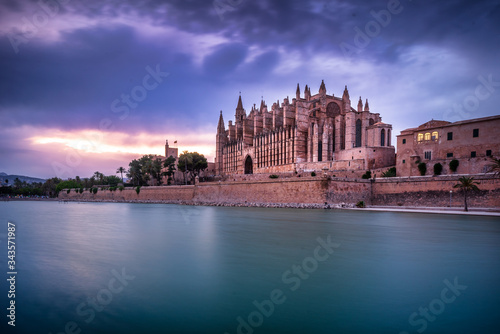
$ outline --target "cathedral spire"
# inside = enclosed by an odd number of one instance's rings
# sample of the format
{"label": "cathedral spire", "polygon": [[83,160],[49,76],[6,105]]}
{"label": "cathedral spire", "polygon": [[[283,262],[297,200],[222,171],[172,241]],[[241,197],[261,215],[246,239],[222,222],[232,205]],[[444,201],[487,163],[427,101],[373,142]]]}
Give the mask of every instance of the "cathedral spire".
{"label": "cathedral spire", "polygon": [[319,89],[319,93],[326,93],[326,87],[324,83],[324,81],[323,79]]}
{"label": "cathedral spire", "polygon": [[[223,119],[222,111],[221,109],[220,114],[217,130],[218,133],[222,133],[225,132],[224,120]],[[167,142],[168,144],[168,141]]]}
{"label": "cathedral spire", "polygon": [[364,106],[364,111],[369,111],[369,108],[368,99],[366,99],[365,108]]}
{"label": "cathedral spire", "polygon": [[296,99],[299,100],[300,98],[300,90],[299,83],[297,83],[296,95]]}
{"label": "cathedral spire", "polygon": [[243,110],[242,100],[241,98],[241,94],[240,92],[237,108],[237,110]]}
{"label": "cathedral spire", "polygon": [[361,97],[361,95],[358,102],[358,112],[362,112],[363,110],[363,105]]}
{"label": "cathedral spire", "polygon": [[344,100],[348,100],[350,99],[347,87],[347,84],[345,87],[345,90],[344,90],[342,99]]}

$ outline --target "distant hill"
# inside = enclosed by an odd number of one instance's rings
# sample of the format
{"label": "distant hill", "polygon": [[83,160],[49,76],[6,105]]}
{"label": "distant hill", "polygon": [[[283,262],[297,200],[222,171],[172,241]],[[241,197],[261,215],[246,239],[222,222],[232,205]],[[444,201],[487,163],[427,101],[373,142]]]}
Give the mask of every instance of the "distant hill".
{"label": "distant hill", "polygon": [[0,184],[3,185],[13,185],[16,178],[17,178],[22,182],[32,183],[39,182],[43,183],[47,180],[43,179],[37,178],[20,175],[10,175],[3,172],[0,172]]}

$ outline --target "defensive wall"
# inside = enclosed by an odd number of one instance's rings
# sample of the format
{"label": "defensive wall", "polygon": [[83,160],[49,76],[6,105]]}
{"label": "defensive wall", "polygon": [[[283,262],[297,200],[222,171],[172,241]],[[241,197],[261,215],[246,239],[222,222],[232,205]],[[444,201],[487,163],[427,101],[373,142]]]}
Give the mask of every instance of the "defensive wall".
{"label": "defensive wall", "polygon": [[[142,187],[138,195],[135,188],[127,188],[121,191],[99,190],[95,195],[86,190],[81,194],[72,189],[69,194],[64,190],[58,195],[61,200],[138,202],[156,202],[194,204],[273,204],[277,203],[288,204],[302,203],[315,204],[339,204],[344,203],[355,204],[359,201],[363,201],[369,205],[418,206],[441,207],[450,206],[450,190],[452,190],[451,199],[453,208],[463,206],[463,195],[459,190],[453,187],[458,181],[459,175],[412,177],[379,178],[366,180],[356,178],[326,177],[320,175],[314,176],[300,176],[288,175],[275,179],[251,178],[217,182],[200,183],[195,185],[177,186]],[[470,207],[485,207],[500,208],[500,179],[492,176],[483,174],[474,176],[479,183],[480,192],[470,192],[468,202]]]}

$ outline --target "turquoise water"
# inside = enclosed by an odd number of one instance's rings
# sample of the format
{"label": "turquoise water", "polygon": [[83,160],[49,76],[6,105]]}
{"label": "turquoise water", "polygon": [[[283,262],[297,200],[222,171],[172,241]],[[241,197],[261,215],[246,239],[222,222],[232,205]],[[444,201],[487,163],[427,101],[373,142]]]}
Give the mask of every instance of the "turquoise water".
{"label": "turquoise water", "polygon": [[7,324],[7,281],[1,280],[2,332],[33,333],[363,333],[499,333],[500,323],[500,218],[489,217],[349,211],[207,207],[144,204],[28,202],[0,202],[1,231],[0,256],[3,275],[7,276],[7,220],[16,223],[16,332]]}

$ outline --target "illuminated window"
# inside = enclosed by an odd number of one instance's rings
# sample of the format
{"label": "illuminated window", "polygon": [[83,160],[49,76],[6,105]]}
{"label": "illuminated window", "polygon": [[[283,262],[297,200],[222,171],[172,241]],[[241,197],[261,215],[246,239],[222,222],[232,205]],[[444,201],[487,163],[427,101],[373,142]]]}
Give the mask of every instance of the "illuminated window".
{"label": "illuminated window", "polygon": [[433,132],[432,133],[432,140],[437,140],[438,138],[438,133],[439,132],[435,131]]}
{"label": "illuminated window", "polygon": [[431,140],[431,134],[429,133],[425,133],[425,138],[424,138],[426,141]]}
{"label": "illuminated window", "polygon": [[417,138],[417,142],[418,140],[419,142],[423,140],[424,135],[421,133],[419,133]]}

